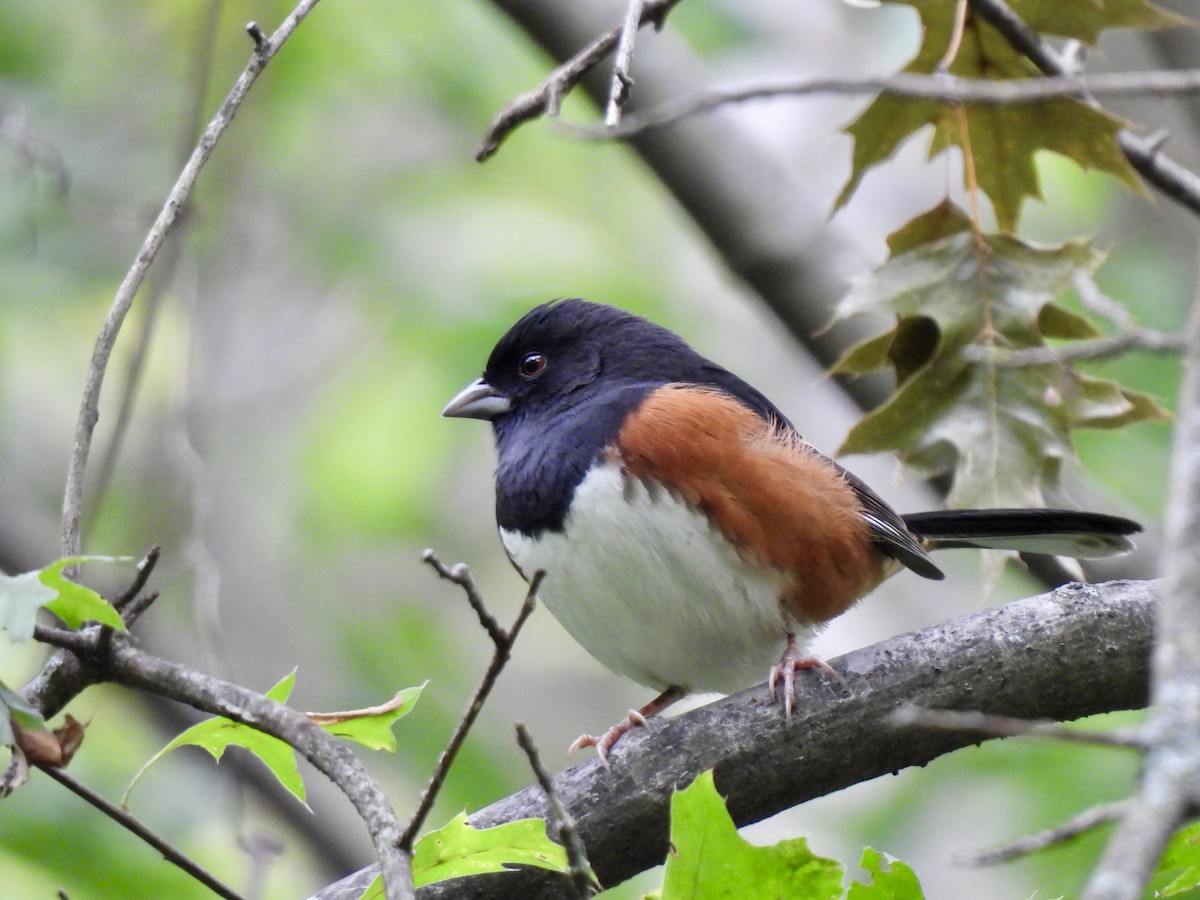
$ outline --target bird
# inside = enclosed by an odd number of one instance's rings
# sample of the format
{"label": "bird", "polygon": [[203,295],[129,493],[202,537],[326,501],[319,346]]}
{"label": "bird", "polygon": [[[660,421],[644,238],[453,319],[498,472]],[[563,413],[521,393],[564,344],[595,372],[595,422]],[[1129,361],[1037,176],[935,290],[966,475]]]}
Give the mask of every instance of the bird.
{"label": "bird", "polygon": [[900,515],[863,481],[806,441],[778,408],[747,382],[696,352],[675,332],[614,306],[573,298],[538,305],[514,323],[493,348],[481,376],[449,400],[442,416],[490,421],[497,451],[495,511],[501,544],[526,582],[543,573],[537,596],[575,640],[604,666],[660,693],[600,735],[583,734],[570,749],[595,746],[603,764],[620,737],[694,692],[734,693],[767,680],[791,721],[797,671],[831,668],[808,650],[817,631],[903,568],[930,580],[945,577],[929,552],[951,546],[1008,549],[1079,558],[1116,555],[1130,550],[1139,523],[1114,515],[1059,509],[957,509]]}

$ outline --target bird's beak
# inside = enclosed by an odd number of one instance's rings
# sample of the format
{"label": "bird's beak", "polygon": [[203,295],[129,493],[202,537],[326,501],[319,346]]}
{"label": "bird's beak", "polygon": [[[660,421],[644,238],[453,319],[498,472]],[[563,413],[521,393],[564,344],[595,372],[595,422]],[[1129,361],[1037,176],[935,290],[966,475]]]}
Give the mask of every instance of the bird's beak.
{"label": "bird's beak", "polygon": [[511,401],[482,378],[468,386],[456,395],[442,411],[442,417],[474,418],[484,420],[490,420],[510,410]]}

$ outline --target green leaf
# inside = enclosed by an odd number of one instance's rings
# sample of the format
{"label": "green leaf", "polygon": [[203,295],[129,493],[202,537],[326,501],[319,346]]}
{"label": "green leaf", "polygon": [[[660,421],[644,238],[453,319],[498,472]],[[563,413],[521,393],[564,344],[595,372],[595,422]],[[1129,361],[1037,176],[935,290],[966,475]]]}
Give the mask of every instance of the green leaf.
{"label": "green leaf", "polygon": [[[151,758],[133,778],[122,800],[122,806],[126,806],[133,788],[149,768],[168,753],[180,747],[192,745],[204,748],[219,762],[226,748],[231,745],[241,746],[254,754],[269,768],[279,781],[303,803],[306,799],[305,788],[297,766],[294,749],[283,740],[224,717],[213,717],[185,730]],[[280,703],[286,702],[294,686],[295,674],[295,669],[266,693],[267,697]]]}
{"label": "green leaf", "polygon": [[11,723],[14,719],[25,730],[42,730],[46,728],[45,720],[37,710],[30,705],[20,693],[10,688],[0,680],[0,746],[13,746],[15,739]]}
{"label": "green leaf", "polygon": [[1200,822],[1178,830],[1168,844],[1159,862],[1154,879],[1154,883],[1170,878],[1166,885],[1155,890],[1153,897],[1170,897],[1183,895],[1200,888]]}
{"label": "green leaf", "polygon": [[18,643],[30,640],[33,634],[37,611],[57,596],[55,591],[40,582],[40,571],[10,576],[0,573],[0,626],[6,630],[11,642]]}
{"label": "green leaf", "polygon": [[41,583],[57,592],[57,597],[45,606],[73,629],[88,621],[95,621],[121,631],[127,631],[126,627],[118,612],[95,592],[64,578],[62,572],[66,567],[87,562],[132,562],[132,557],[79,556],[60,560],[42,570],[40,577]]}
{"label": "green leaf", "polygon": [[931,209],[911,220],[887,238],[890,254],[894,256],[958,233],[971,230],[971,220],[968,214],[947,198]]}
{"label": "green leaf", "polygon": [[1068,340],[1077,339],[1090,339],[1102,337],[1103,333],[1088,320],[1055,304],[1048,304],[1042,309],[1038,319],[1038,327],[1044,337],[1048,338]]}
{"label": "green leaf", "polygon": [[[973,172],[980,190],[990,198],[1001,230],[1014,231],[1024,199],[1042,195],[1034,158],[1039,150],[1048,150],[1070,158],[1082,168],[1107,172],[1134,190],[1145,190],[1117,144],[1117,134],[1125,125],[1119,119],[1072,98],[1057,98],[1038,103],[1013,105],[950,104],[882,95],[845,129],[855,140],[851,175],[834,207],[839,209],[856,190],[866,172],[892,156],[902,143],[927,126],[933,127],[930,159],[952,146],[971,156],[974,164],[964,168],[964,177]],[[1093,41],[1101,29],[1117,27],[1164,27],[1181,21],[1138,0],[1097,3],[1093,0],[1028,0],[1014,3],[1014,10],[1038,30]],[[1039,77],[1037,69],[980,16],[969,16],[949,74],[966,78],[1000,80]],[[903,71],[928,75],[936,71],[950,42],[955,12],[955,3],[902,0],[916,9],[921,19],[923,39],[917,54]]]}
{"label": "green leaf", "polygon": [[515,866],[525,865],[566,873],[569,867],[565,850],[546,835],[544,820],[536,818],[520,820],[485,829],[476,829],[467,824],[465,811],[457,816],[443,828],[425,835],[415,845],[413,855],[413,876],[417,887],[457,877],[506,871]]}
{"label": "green leaf", "polygon": [[383,880],[382,873],[375,877],[375,878],[360,897],[359,900],[385,900],[386,894]]}
{"label": "green leaf", "polygon": [[1094,46],[1102,30],[1118,28],[1157,29],[1191,24],[1185,17],[1166,11],[1144,0],[1053,0],[1011,0],[1010,5],[1015,13],[1036,31],[1045,34],[1075,39]]}
{"label": "green leaf", "polygon": [[421,685],[400,690],[387,704],[366,709],[334,713],[307,713],[309,718],[335,736],[357,742],[371,749],[395,752],[396,746],[392,725],[411,711],[428,681]]}
{"label": "green leaf", "polygon": [[907,467],[923,476],[952,475],[951,506],[1043,506],[1043,487],[1055,484],[1062,460],[1072,453],[1071,429],[1082,427],[1114,427],[1162,418],[1166,413],[1152,399],[1105,380],[1081,375],[1058,363],[1017,367],[1002,364],[1006,351],[1045,346],[1047,322],[1054,336],[1091,336],[1094,331],[1053,303],[1055,296],[1069,289],[1076,272],[1091,272],[1103,257],[1082,241],[1047,248],[1024,243],[1010,237],[961,234],[894,257],[873,274],[857,281],[838,308],[838,319],[868,312],[886,312],[896,317],[896,327],[849,350],[840,365],[885,360],[897,373],[898,387],[887,403],[865,416],[851,431],[840,453],[896,452]]}
{"label": "green leaf", "polygon": [[872,339],[866,340],[847,349],[843,354],[831,367],[831,372],[835,374],[860,374],[877,370],[888,364],[890,358],[889,353],[895,337],[893,332],[885,332]]}
{"label": "green leaf", "polygon": [[74,629],[87,621],[96,621],[122,631],[127,630],[117,611],[94,591],[63,578],[62,571],[68,566],[89,562],[129,562],[129,557],[80,556],[60,560],[42,569],[13,576],[0,573],[0,627],[6,630],[12,643],[26,642],[32,637],[38,609],[45,607]]}
{"label": "green leaf", "polygon": [[667,860],[661,897],[665,900],[756,897],[802,897],[808,900],[838,900],[842,897],[843,866],[836,861],[813,855],[803,838],[783,841],[771,847],[754,846],[742,839],[714,785],[712,771],[705,771],[688,787],[673,796],[671,806],[671,852]]}
{"label": "green leaf", "polygon": [[852,882],[845,900],[923,900],[924,895],[918,879],[909,865],[870,848],[865,848],[859,864],[871,874],[871,880],[866,883]]}

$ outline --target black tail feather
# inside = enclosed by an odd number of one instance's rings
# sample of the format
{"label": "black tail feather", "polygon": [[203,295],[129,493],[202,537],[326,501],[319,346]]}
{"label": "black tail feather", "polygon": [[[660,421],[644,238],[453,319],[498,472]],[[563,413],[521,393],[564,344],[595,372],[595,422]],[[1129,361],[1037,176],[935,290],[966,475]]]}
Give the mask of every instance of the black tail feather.
{"label": "black tail feather", "polygon": [[1109,556],[1127,552],[1134,547],[1128,536],[1143,530],[1139,524],[1129,519],[1106,514],[1056,509],[991,509],[987,510],[945,510],[903,515],[902,519],[911,531],[925,540],[931,549],[962,547],[1001,549],[1084,558]]}

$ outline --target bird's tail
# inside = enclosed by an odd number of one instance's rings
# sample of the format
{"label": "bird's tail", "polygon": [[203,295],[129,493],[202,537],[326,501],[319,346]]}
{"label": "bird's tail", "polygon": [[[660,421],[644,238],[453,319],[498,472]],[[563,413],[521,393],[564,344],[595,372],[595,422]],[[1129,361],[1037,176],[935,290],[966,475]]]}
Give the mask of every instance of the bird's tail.
{"label": "bird's tail", "polygon": [[1057,509],[982,509],[978,510],[946,510],[903,515],[903,520],[911,531],[925,540],[930,549],[965,547],[1010,550],[1085,559],[1117,555],[1133,550],[1134,544],[1129,536],[1143,530],[1139,524],[1129,519],[1105,514]]}

